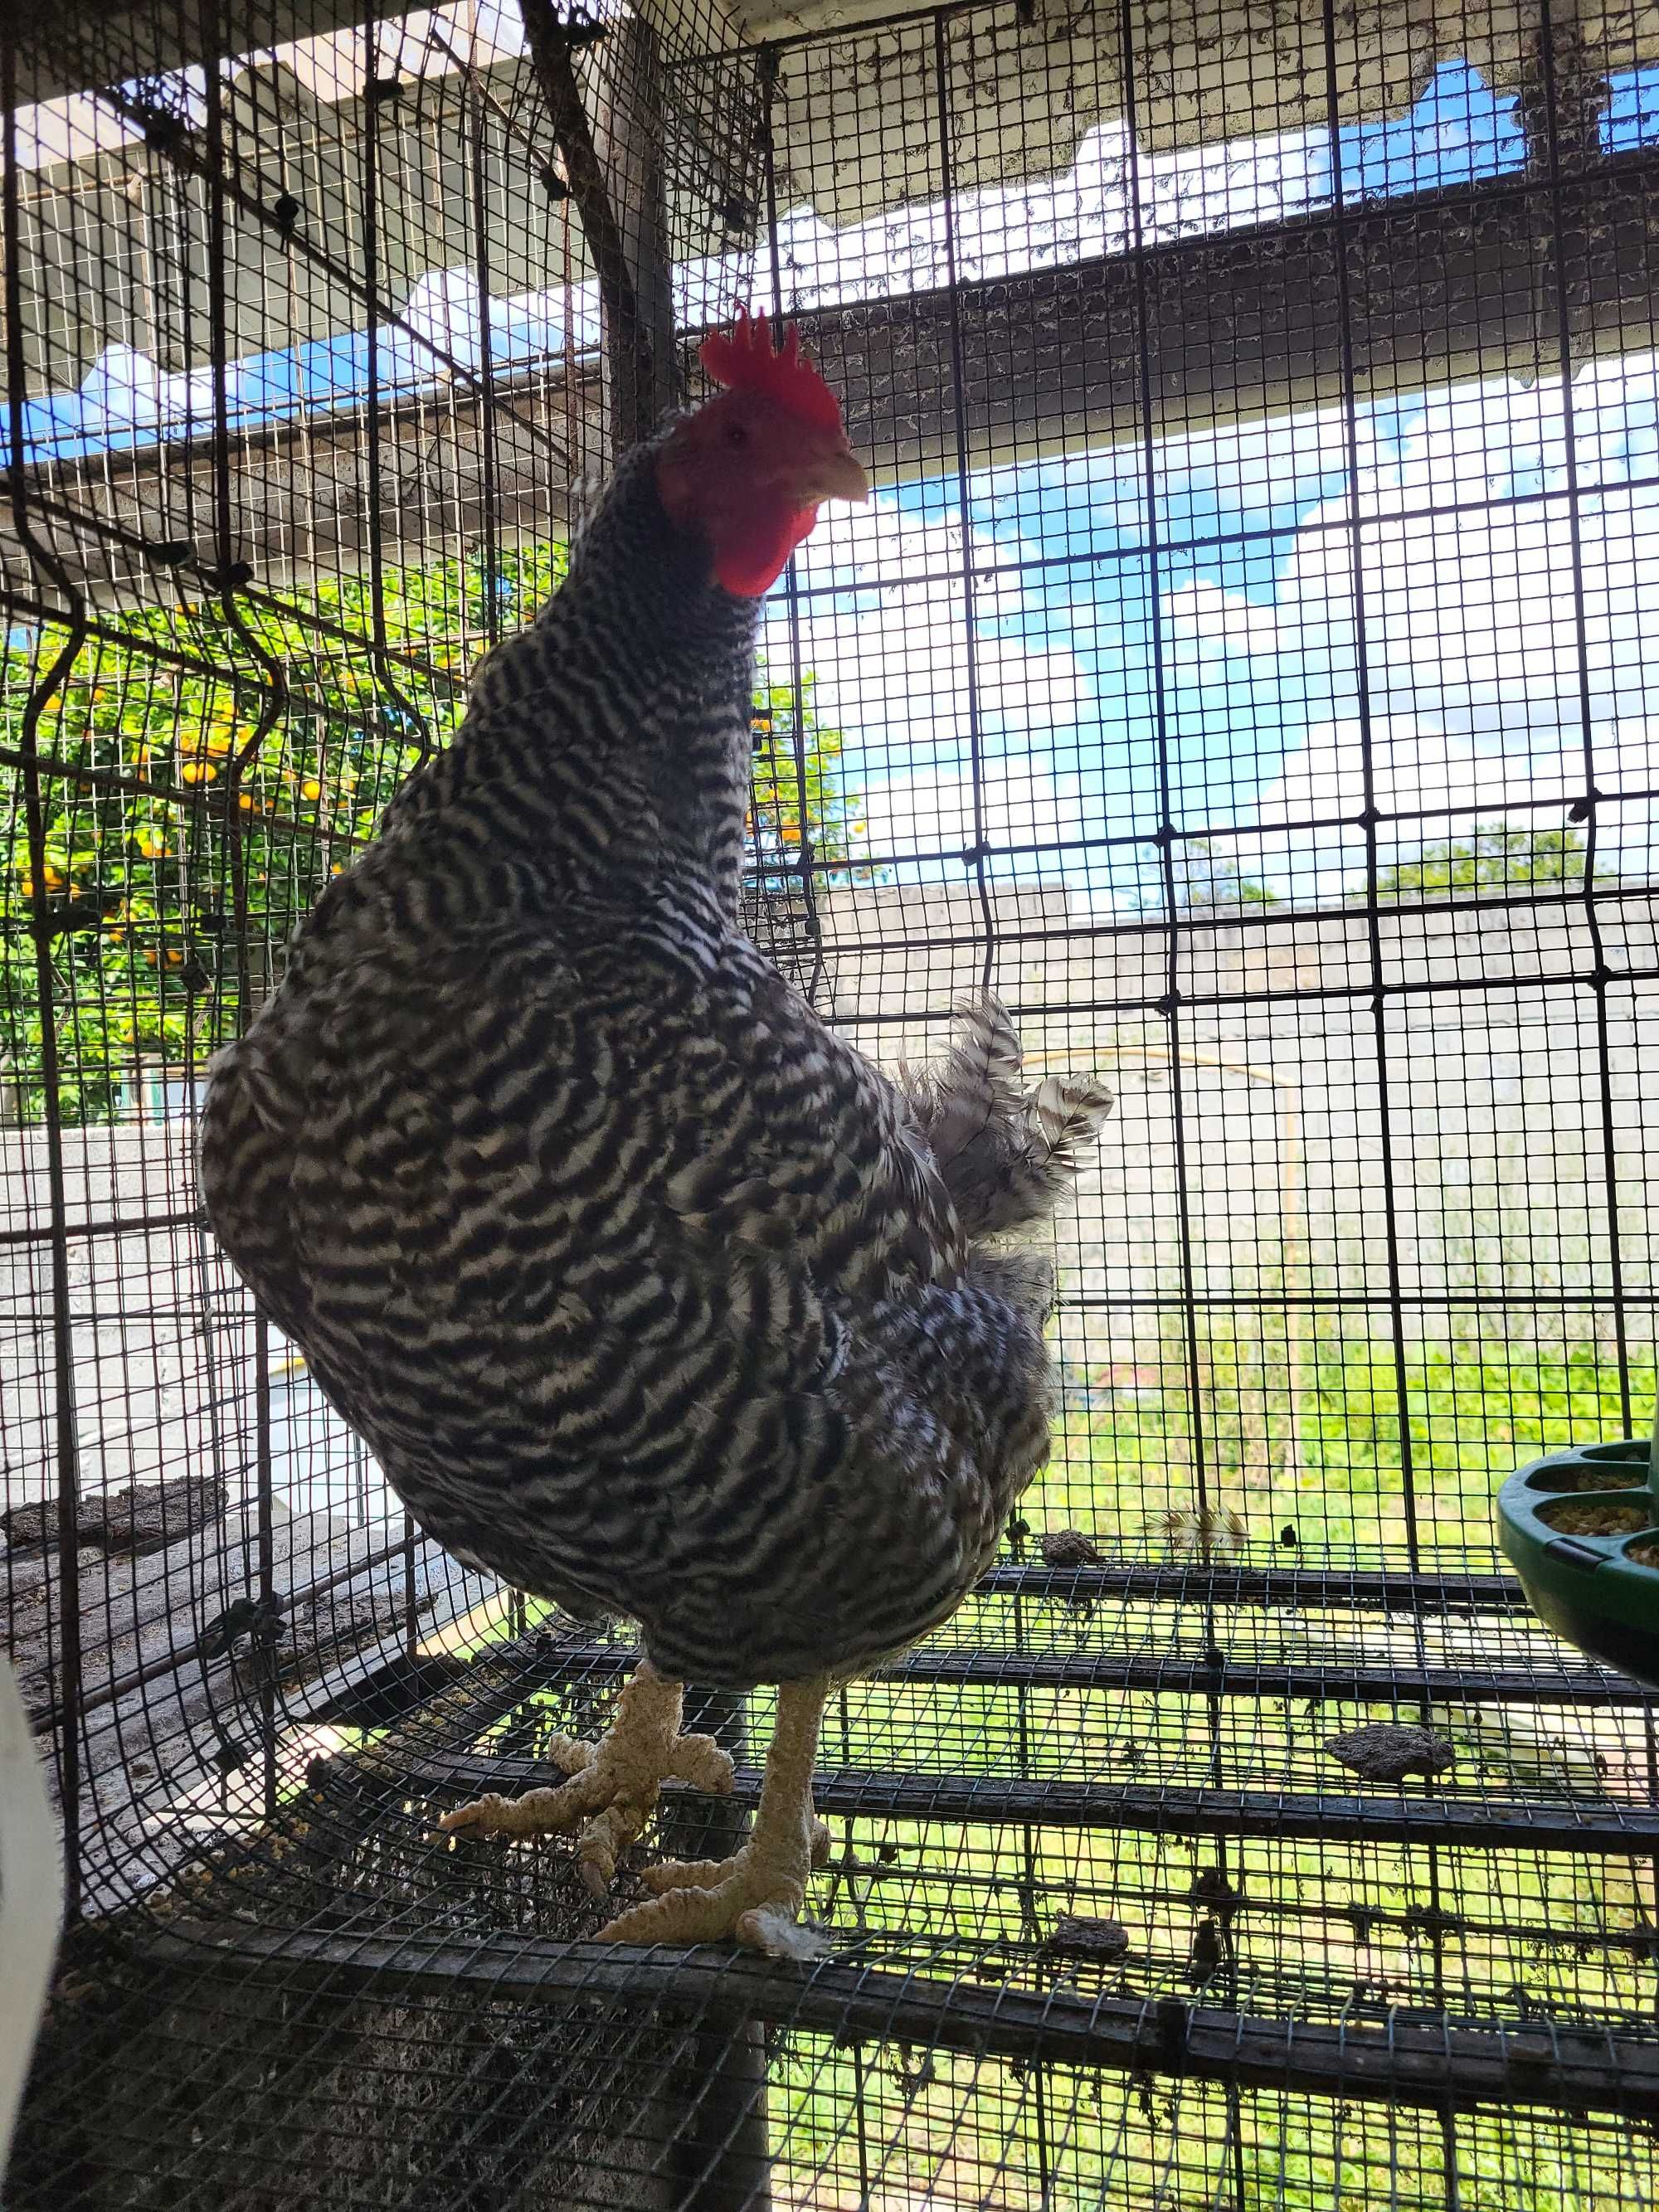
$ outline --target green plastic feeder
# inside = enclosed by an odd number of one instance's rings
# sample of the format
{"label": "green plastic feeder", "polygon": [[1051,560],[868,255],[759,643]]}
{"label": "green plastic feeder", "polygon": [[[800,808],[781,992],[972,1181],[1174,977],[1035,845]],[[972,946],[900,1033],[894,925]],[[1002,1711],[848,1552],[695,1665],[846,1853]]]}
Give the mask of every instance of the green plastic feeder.
{"label": "green plastic feeder", "polygon": [[1505,1480],[1497,1500],[1502,1544],[1536,1613],[1557,1633],[1589,1656],[1659,1688],[1659,1451],[1647,1440],[1626,1440],[1566,1448],[1530,1462]]}

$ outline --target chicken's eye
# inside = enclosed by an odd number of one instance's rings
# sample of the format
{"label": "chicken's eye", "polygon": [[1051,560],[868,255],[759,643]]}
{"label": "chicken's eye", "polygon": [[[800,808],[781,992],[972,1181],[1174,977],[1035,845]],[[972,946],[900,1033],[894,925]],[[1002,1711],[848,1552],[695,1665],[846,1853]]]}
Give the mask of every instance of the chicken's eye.
{"label": "chicken's eye", "polygon": [[726,427],[724,433],[724,442],[730,448],[740,448],[747,445],[749,434],[746,427],[739,422],[732,422]]}

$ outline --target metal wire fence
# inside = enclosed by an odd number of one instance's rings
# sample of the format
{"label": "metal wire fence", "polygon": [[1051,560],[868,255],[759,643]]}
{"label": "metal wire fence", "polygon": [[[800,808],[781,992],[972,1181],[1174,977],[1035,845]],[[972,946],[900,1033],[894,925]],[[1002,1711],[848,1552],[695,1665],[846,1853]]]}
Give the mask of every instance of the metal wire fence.
{"label": "metal wire fence", "polygon": [[[1650,2208],[1659,2102],[1659,1742],[1649,1700],[1539,1627],[1493,1549],[1495,1481],[1545,1445],[1644,1430],[1656,1386],[1644,1085],[1659,962],[1652,920],[1659,53],[1645,18],[1517,8],[1211,12],[975,3],[838,28],[659,1],[580,15],[472,1],[384,22],[340,0],[226,10],[147,3],[3,27],[7,507],[0,520],[0,1367],[8,1647],[52,1756],[74,1918],[9,2189],[16,2206],[804,2206]],[[289,931],[462,714],[468,668],[557,585],[570,527],[653,408],[696,391],[696,341],[742,302],[798,318],[879,489],[869,512],[824,523],[768,604],[745,919],[818,1008],[885,1061],[935,1049],[963,989],[997,988],[1041,1066],[1098,1070],[1120,1103],[1059,1239],[1057,1455],[983,1588],[927,1643],[831,1706],[816,1796],[836,1840],[811,1899],[836,1955],[810,1974],[725,1954],[627,1954],[584,1942],[603,1917],[557,1846],[454,1845],[431,1820],[479,1788],[531,1782],[550,1731],[602,1721],[631,1653],[462,1568],[427,1542],[210,1245],[192,1184],[191,1121],[204,1063],[272,988]],[[1449,1763],[1387,1782],[1352,1771],[1329,1741],[1384,1717],[1431,1730]],[[654,1841],[682,1849],[720,1809],[675,1802]]]}

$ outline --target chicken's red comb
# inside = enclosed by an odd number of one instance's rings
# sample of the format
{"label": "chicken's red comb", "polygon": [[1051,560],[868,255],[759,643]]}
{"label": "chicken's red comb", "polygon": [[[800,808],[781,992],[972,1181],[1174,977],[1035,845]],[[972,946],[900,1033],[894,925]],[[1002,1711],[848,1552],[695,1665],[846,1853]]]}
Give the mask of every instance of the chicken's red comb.
{"label": "chicken's red comb", "polygon": [[700,360],[712,379],[732,390],[760,392],[817,428],[837,432],[843,427],[839,403],[817,371],[802,356],[799,334],[793,324],[786,326],[781,350],[774,350],[769,324],[765,315],[752,316],[740,309],[732,333],[710,333],[700,349]]}

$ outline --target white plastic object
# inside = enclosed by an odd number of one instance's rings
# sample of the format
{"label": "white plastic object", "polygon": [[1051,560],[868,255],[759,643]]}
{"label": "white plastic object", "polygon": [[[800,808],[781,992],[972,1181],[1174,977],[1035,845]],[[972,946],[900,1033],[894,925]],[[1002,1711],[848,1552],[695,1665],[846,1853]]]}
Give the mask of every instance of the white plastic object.
{"label": "white plastic object", "polygon": [[13,2131],[46,1997],[62,1923],[63,1901],[61,1847],[40,1765],[11,1664],[0,1656],[0,2180],[7,2171]]}

